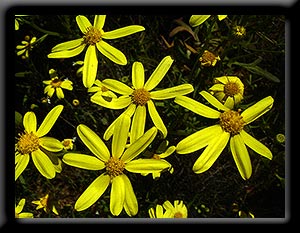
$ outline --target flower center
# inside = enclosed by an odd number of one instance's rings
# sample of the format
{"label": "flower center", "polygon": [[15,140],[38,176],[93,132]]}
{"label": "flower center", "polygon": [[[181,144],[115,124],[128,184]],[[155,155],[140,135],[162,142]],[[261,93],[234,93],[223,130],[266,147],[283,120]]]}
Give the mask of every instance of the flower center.
{"label": "flower center", "polygon": [[225,84],[224,87],[224,93],[228,96],[232,97],[240,92],[238,84],[234,82],[229,82]]}
{"label": "flower center", "polygon": [[216,62],[221,59],[219,58],[220,57],[213,54],[213,53],[207,50],[205,50],[199,60],[200,60],[201,64],[205,66],[215,66]]}
{"label": "flower center", "polygon": [[107,171],[111,178],[113,178],[122,174],[125,167],[125,165],[123,161],[113,157],[111,157],[106,163],[106,171]]}
{"label": "flower center", "polygon": [[91,45],[94,45],[100,41],[102,37],[102,35],[104,32],[102,29],[100,30],[92,26],[87,28],[87,31],[83,37],[84,41],[84,43]]}
{"label": "flower center", "polygon": [[150,100],[150,93],[146,90],[143,88],[139,88],[141,89],[136,89],[132,94],[132,100],[134,104],[143,106],[148,102],[146,101]]}
{"label": "flower center", "polygon": [[33,132],[29,133],[28,134],[25,130],[25,133],[21,134],[19,134],[20,137],[17,144],[17,148],[20,153],[24,155],[24,154],[28,154],[33,152],[39,149],[39,137],[34,134]]}
{"label": "flower center", "polygon": [[60,87],[62,82],[59,78],[56,77],[51,79],[51,84],[53,88],[57,88]]}
{"label": "flower center", "polygon": [[102,93],[103,92],[107,92],[109,89],[107,87],[103,86],[101,88]]}
{"label": "flower center", "polygon": [[242,130],[245,123],[242,117],[239,112],[231,110],[221,113],[220,118],[220,124],[223,130],[230,133],[231,135],[235,135],[239,133]]}
{"label": "flower center", "polygon": [[174,218],[183,218],[183,214],[181,212],[177,212],[174,214]]}

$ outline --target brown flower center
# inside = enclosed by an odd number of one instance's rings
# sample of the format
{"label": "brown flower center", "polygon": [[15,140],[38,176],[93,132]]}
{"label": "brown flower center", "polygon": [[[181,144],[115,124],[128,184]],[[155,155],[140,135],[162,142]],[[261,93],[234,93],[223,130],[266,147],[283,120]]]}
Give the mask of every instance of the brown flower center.
{"label": "brown flower center", "polygon": [[174,218],[183,218],[183,214],[181,212],[177,212],[174,214]]}
{"label": "brown flower center", "polygon": [[28,134],[25,130],[25,133],[21,134],[19,134],[20,137],[17,144],[17,149],[20,153],[24,155],[24,154],[28,154],[33,152],[39,149],[39,137],[34,134],[33,132],[29,133]]}
{"label": "brown flower center", "polygon": [[122,174],[125,167],[125,165],[123,161],[117,158],[111,157],[106,163],[106,170],[110,176],[112,178],[113,178]]}
{"label": "brown flower center", "polygon": [[221,113],[220,118],[220,124],[223,130],[231,134],[231,135],[235,135],[239,133],[242,130],[245,123],[242,117],[239,112],[231,110]]}
{"label": "brown flower center", "polygon": [[150,100],[150,93],[146,90],[143,88],[139,88],[141,89],[136,89],[132,94],[132,100],[134,104],[144,106],[147,102],[148,101]]}
{"label": "brown flower center", "polygon": [[202,55],[199,59],[199,60],[203,66],[214,66],[219,59],[220,61],[220,58],[211,52],[207,50],[205,50]]}
{"label": "brown flower center", "polygon": [[92,26],[87,28],[87,31],[83,37],[84,41],[84,43],[90,45],[94,45],[99,42],[102,38],[102,36],[104,32],[103,30],[100,30]]}
{"label": "brown flower center", "polygon": [[229,82],[225,84],[224,87],[224,93],[228,96],[232,97],[240,92],[238,84],[234,82]]}
{"label": "brown flower center", "polygon": [[57,77],[53,78],[51,80],[51,85],[53,88],[57,88],[61,86],[62,81]]}

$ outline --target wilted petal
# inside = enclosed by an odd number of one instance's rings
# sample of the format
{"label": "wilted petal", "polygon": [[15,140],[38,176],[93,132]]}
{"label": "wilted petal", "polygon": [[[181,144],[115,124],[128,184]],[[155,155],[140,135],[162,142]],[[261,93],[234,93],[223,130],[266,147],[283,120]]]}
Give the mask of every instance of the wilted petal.
{"label": "wilted petal", "polygon": [[105,168],[105,163],[97,158],[93,156],[83,154],[73,153],[66,153],[63,157],[63,162],[71,166],[89,170],[101,170]]}
{"label": "wilted petal", "polygon": [[42,175],[48,179],[51,179],[55,177],[56,173],[54,166],[50,159],[45,153],[38,149],[37,151],[32,152],[32,159],[36,167]]}
{"label": "wilted petal", "polygon": [[125,55],[119,50],[105,42],[105,41],[102,40],[97,43],[96,44],[97,48],[102,54],[115,63],[121,65],[126,65],[127,63],[127,59]]}
{"label": "wilted petal", "polygon": [[102,37],[104,39],[114,39],[123,37],[142,31],[146,30],[145,29],[143,26],[135,25],[129,25],[131,26],[127,26],[117,29],[107,32],[106,31]]}
{"label": "wilted petal", "polygon": [[191,93],[194,89],[192,85],[190,84],[183,84],[178,86],[162,89],[163,90],[154,91],[150,92],[151,98],[152,99],[159,100],[163,100],[167,99],[174,98],[177,96],[179,96]]}
{"label": "wilted petal", "polygon": [[110,196],[110,210],[113,215],[118,216],[121,212],[123,208],[125,197],[125,185],[123,177],[124,175],[121,175],[114,177],[111,182],[112,184]]}
{"label": "wilted petal", "polygon": [[26,112],[23,118],[23,124],[26,132],[29,133],[33,132],[34,134],[36,131],[37,125],[37,121],[35,113],[30,111],[31,112]]}
{"label": "wilted petal", "polygon": [[105,174],[102,174],[93,181],[88,187],[81,195],[78,199],[75,204],[75,208],[77,211],[81,211],[86,209],[88,208],[96,202],[106,190],[108,186],[110,183],[110,176]]}

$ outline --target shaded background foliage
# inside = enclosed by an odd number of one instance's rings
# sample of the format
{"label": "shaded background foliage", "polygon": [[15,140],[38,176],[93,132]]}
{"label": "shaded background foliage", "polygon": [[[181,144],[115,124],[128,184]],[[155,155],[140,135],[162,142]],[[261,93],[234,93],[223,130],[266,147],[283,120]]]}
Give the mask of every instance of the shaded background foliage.
{"label": "shaded background foliage", "polygon": [[[245,85],[244,101],[239,106],[242,110],[269,95],[274,98],[273,108],[246,128],[248,132],[267,146],[273,152],[273,160],[269,161],[248,148],[253,168],[252,177],[246,181],[241,178],[235,165],[228,146],[209,170],[201,174],[193,174],[192,167],[202,150],[186,155],[173,154],[166,159],[174,166],[174,174],[163,173],[158,180],[153,180],[151,175],[128,174],[139,202],[139,211],[135,218],[149,218],[148,209],[167,200],[183,200],[188,208],[188,217],[193,218],[239,218],[238,210],[246,214],[250,212],[257,218],[285,218],[285,144],[276,141],[276,134],[285,134],[285,17],[281,15],[230,15],[220,22],[214,14],[197,29],[198,42],[187,29],[174,33],[174,29],[183,22],[188,25],[190,15],[107,15],[104,29],[108,31],[124,26],[135,24],[145,26],[145,31],[108,42],[120,50],[127,56],[128,64],[121,67],[99,54],[98,79],[112,78],[120,80],[130,85],[132,64],[136,61],[143,62],[146,81],[164,56],[171,55],[175,61],[157,89],[175,86],[184,83],[191,83],[194,87],[194,92],[187,95],[202,103],[206,103],[199,92],[212,86],[214,77],[229,75],[237,75]],[[15,54],[15,110],[23,115],[30,110],[35,111],[39,124],[48,112],[57,104],[62,104],[66,107],[48,135],[60,139],[77,137],[74,150],[84,153],[91,154],[76,134],[77,125],[83,123],[90,127],[101,137],[109,125],[123,110],[114,110],[106,109],[90,102],[91,93],[87,93],[81,79],[76,73],[79,67],[72,63],[83,59],[84,53],[72,58],[64,59],[48,59],[47,55],[56,44],[82,36],[75,20],[76,15],[34,15],[22,18],[19,31],[15,31],[15,45],[19,45],[26,35],[42,37],[47,29],[48,36],[31,50],[29,59],[23,60]],[[85,211],[78,212],[73,209],[77,199],[92,181],[98,176],[99,172],[80,169],[63,164],[63,171],[52,180],[48,180],[41,176],[31,161],[19,179],[15,183],[15,195],[16,203],[22,198],[26,198],[25,211],[34,213],[34,217],[72,218],[99,217],[108,218],[113,217],[109,210],[109,188],[97,202]],[[204,127],[215,124],[215,120],[203,118],[175,104],[173,100],[156,101],[157,108],[168,130],[168,137],[164,140],[158,135],[153,144],[143,153],[143,157],[158,150],[159,145],[167,140],[170,145],[176,145],[180,140]],[[49,80],[48,70],[54,68],[60,77],[66,77],[73,82],[73,91],[64,91],[66,97],[59,101],[54,95],[48,104],[42,101],[45,97],[43,80]],[[59,216],[39,210],[30,202],[38,199],[48,193],[59,212]],[[199,59],[204,50],[209,50],[220,56],[221,60],[213,67],[204,67],[200,65]],[[235,36],[233,28],[238,25],[244,26],[247,34],[241,38]],[[22,129],[21,125],[16,124],[16,136]],[[152,127],[152,122],[147,118],[146,128]],[[72,103],[75,98],[81,103],[76,107]],[[124,211],[117,217],[128,217]],[[192,52],[185,44],[193,48],[197,52]],[[88,16],[92,23],[94,15]]]}

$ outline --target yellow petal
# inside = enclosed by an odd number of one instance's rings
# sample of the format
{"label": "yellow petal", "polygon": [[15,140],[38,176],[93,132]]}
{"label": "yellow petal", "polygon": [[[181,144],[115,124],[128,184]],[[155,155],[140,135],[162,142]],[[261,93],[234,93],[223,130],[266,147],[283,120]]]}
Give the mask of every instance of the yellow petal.
{"label": "yellow petal", "polygon": [[39,137],[41,137],[47,134],[51,129],[61,113],[64,107],[63,105],[57,105],[50,111],[44,119],[42,123],[36,132]]}
{"label": "yellow petal", "polygon": [[165,169],[169,168],[170,164],[166,161],[165,160],[147,159],[135,159],[125,164],[125,169],[130,172],[137,173],[147,173],[160,172],[164,170]]}
{"label": "yellow petal", "polygon": [[101,170],[105,168],[105,163],[97,158],[93,156],[83,154],[73,153],[66,153],[63,157],[63,162],[71,166],[77,167],[82,169],[93,170]]}
{"label": "yellow petal", "polygon": [[112,109],[121,109],[126,108],[126,107],[131,105],[131,97],[127,96],[122,98],[121,97],[117,98],[114,98],[109,101],[105,100],[101,94],[100,94],[97,93],[90,97],[91,102],[95,103],[101,106]]}
{"label": "yellow petal", "polygon": [[192,15],[189,20],[189,24],[193,27],[199,26],[200,25],[206,21],[211,15]]}
{"label": "yellow petal", "polygon": [[120,175],[115,177],[114,177],[111,182],[112,184],[110,196],[110,210],[111,212],[114,216],[118,216],[121,212],[123,208],[125,197],[125,185],[123,177],[124,175]]}
{"label": "yellow petal", "polygon": [[230,147],[235,163],[242,178],[245,180],[250,178],[252,173],[252,167],[250,158],[246,147],[243,141],[243,140],[239,134],[238,134],[230,138]]}
{"label": "yellow petal", "polygon": [[146,90],[150,91],[157,86],[166,74],[170,68],[174,60],[170,57],[172,56],[167,56],[163,58],[154,71],[145,84],[144,87]]}
{"label": "yellow petal", "polygon": [[25,113],[24,117],[23,118],[23,124],[26,131],[26,132],[30,133],[31,132],[35,133],[36,131],[37,125],[37,121],[35,113],[30,111],[30,112]]}
{"label": "yellow petal", "polygon": [[106,79],[102,81],[102,84],[107,88],[112,91],[122,95],[130,95],[132,94],[134,90],[130,87],[123,83],[117,80],[113,79]]}
{"label": "yellow petal", "polygon": [[100,30],[102,29],[105,23],[106,15],[95,15],[94,22],[94,27]]}
{"label": "yellow petal", "polygon": [[146,121],[146,107],[144,106],[138,106],[137,105],[136,110],[133,116],[132,124],[130,132],[130,143],[132,143],[135,141],[144,134],[145,125]]}
{"label": "yellow petal", "polygon": [[83,34],[85,34],[86,33],[88,28],[91,27],[92,27],[92,25],[88,19],[87,17],[81,15],[77,15],[79,16],[76,16],[76,21],[78,26]]}
{"label": "yellow petal", "polygon": [[46,56],[49,58],[68,58],[76,56],[80,54],[84,49],[86,45],[87,44],[81,44],[81,45],[75,48],[68,50],[64,50],[56,52],[51,53]]}
{"label": "yellow petal", "polygon": [[179,96],[191,93],[194,89],[192,85],[190,84],[184,84],[173,87],[167,88],[161,90],[155,91],[153,91],[149,94],[151,94],[151,99],[159,100],[163,100],[167,99],[174,98],[177,96]]}
{"label": "yellow petal", "polygon": [[201,91],[200,94],[212,105],[219,110],[228,111],[229,109],[229,108],[225,106],[216,98],[208,92],[206,91]]}
{"label": "yellow petal", "polygon": [[253,137],[244,130],[243,129],[240,133],[240,135],[242,138],[245,144],[249,147],[254,151],[259,154],[271,160],[272,160],[273,156],[271,151],[263,144],[259,141]]}
{"label": "yellow petal", "polygon": [[157,111],[155,106],[152,100],[150,100],[147,102],[148,110],[149,114],[154,124],[161,133],[162,133],[164,139],[167,135],[167,129],[162,120],[158,112]]}
{"label": "yellow petal", "polygon": [[88,187],[81,195],[78,199],[75,204],[75,208],[77,211],[81,211],[86,209],[88,208],[96,202],[106,190],[107,188],[110,183],[110,177],[104,173],[103,173],[92,182]]}
{"label": "yellow petal", "polygon": [[102,40],[97,43],[96,44],[97,48],[102,54],[115,63],[121,65],[126,65],[127,63],[127,59],[125,55],[119,50],[115,48],[104,41]]}
{"label": "yellow petal", "polygon": [[76,39],[69,41],[58,44],[51,49],[51,53],[53,53],[63,51],[72,50],[82,45],[83,43],[83,38],[78,38],[80,39]]}
{"label": "yellow petal", "polygon": [[56,94],[58,98],[59,99],[63,99],[64,98],[64,94],[61,88],[59,87],[55,88],[56,90]]}
{"label": "yellow petal", "polygon": [[102,37],[105,39],[114,39],[123,37],[142,31],[146,29],[142,26],[136,25],[129,25],[131,26],[127,26],[117,29],[107,32],[106,31]]}
{"label": "yellow petal", "polygon": [[211,140],[208,145],[203,152],[196,161],[193,166],[193,171],[196,173],[202,173],[209,169],[214,163],[217,159],[223,150],[226,146],[230,137],[230,134],[224,131],[220,134],[220,135],[215,137],[215,139]]}
{"label": "yellow petal", "polygon": [[31,157],[27,154],[23,155],[22,154],[18,162],[15,167],[15,181],[17,180],[19,176],[20,176],[27,166],[29,162],[30,158]]}
{"label": "yellow petal", "polygon": [[144,68],[142,63],[140,62],[134,62],[132,68],[132,84],[135,89],[143,88],[144,86]]}
{"label": "yellow petal", "polygon": [[221,21],[227,17],[227,15],[218,15],[218,19]]}
{"label": "yellow petal", "polygon": [[201,116],[208,117],[206,118],[218,119],[220,116],[220,112],[209,107],[191,98],[184,96],[177,96],[174,101],[176,103]]}
{"label": "yellow petal", "polygon": [[81,124],[77,126],[77,132],[80,138],[83,142],[93,154],[97,156],[100,160],[104,161],[108,161],[110,157],[110,153],[105,143],[101,140],[99,136],[87,126],[83,124]]}
{"label": "yellow petal", "polygon": [[39,143],[41,147],[42,147],[48,151],[53,152],[58,152],[62,150],[64,149],[62,148],[64,148],[62,143],[57,139],[50,137],[45,137],[47,136],[40,138],[40,142]]}
{"label": "yellow petal", "polygon": [[122,176],[125,186],[125,193],[124,208],[126,212],[130,217],[135,216],[138,212],[138,204],[137,199],[134,192],[133,188],[130,181],[126,175],[124,175]]}
{"label": "yellow petal", "polygon": [[56,173],[54,166],[50,159],[45,153],[38,149],[39,150],[37,150],[31,153],[33,162],[36,167],[41,174],[48,179],[51,179],[55,177]]}
{"label": "yellow petal", "polygon": [[98,62],[96,52],[96,47],[91,45],[89,46],[88,46],[84,59],[83,69],[82,73],[82,77],[83,83],[86,88],[90,88],[94,83],[96,79],[98,64]]}
{"label": "yellow petal", "polygon": [[17,206],[15,208],[15,212],[18,213],[22,212],[23,209],[26,201],[25,198],[22,198],[19,202]]}

